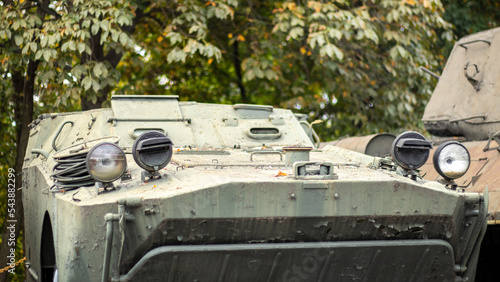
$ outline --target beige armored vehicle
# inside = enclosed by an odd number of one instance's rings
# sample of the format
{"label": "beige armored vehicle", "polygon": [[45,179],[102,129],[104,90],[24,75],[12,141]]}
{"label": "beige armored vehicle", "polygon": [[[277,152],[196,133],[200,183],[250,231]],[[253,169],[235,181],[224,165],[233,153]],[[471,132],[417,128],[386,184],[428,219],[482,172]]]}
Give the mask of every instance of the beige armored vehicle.
{"label": "beige armored vehicle", "polygon": [[[427,106],[422,120],[428,132],[439,137],[435,143],[439,144],[445,142],[459,142],[470,151],[471,163],[468,172],[461,177],[455,180],[459,188],[472,192],[480,192],[487,187],[490,195],[489,207],[488,226],[481,253],[477,281],[498,281],[497,267],[500,261],[500,129],[500,61],[500,29],[492,29],[462,38],[455,45],[437,85]],[[431,161],[422,167],[422,174],[425,179],[436,180],[440,178]]]}
{"label": "beige armored vehicle", "polygon": [[[304,129],[311,128],[288,110],[254,105],[222,105],[181,102],[174,96],[125,96],[112,96],[111,108],[74,113],[42,115],[33,123],[23,171],[23,197],[25,209],[25,232],[28,281],[460,281],[474,280],[480,245],[486,227],[488,191],[462,191],[449,183],[442,183],[421,179],[416,171],[429,159],[430,142],[417,132],[406,132],[396,137],[391,151],[395,162],[331,146],[319,150],[314,135]],[[466,158],[442,168],[444,175],[466,173],[468,165]],[[444,158],[464,154],[461,148],[443,153]]]}
{"label": "beige armored vehicle", "polygon": [[[428,132],[434,135],[431,142],[434,147],[430,153],[447,148],[447,144],[460,144],[470,152],[470,167],[466,173],[458,177],[454,177],[454,184],[457,189],[464,189],[469,192],[480,192],[487,188],[489,192],[489,210],[487,230],[481,248],[476,281],[498,281],[497,267],[500,261],[500,114],[498,110],[500,106],[500,77],[500,66],[497,61],[500,57],[496,51],[500,48],[500,29],[494,29],[464,37],[456,43],[443,72],[440,76],[425,69],[424,70],[439,80],[437,85],[427,106],[422,120]],[[338,146],[369,154],[368,152],[386,152],[392,141],[383,133],[384,139],[376,135],[357,137],[353,137],[334,142]],[[451,184],[450,180],[439,174],[439,168],[434,166],[436,159],[430,158],[421,168],[420,174],[424,179]],[[442,159],[450,162],[457,161],[452,159]],[[459,147],[454,147],[459,150],[464,150]]]}

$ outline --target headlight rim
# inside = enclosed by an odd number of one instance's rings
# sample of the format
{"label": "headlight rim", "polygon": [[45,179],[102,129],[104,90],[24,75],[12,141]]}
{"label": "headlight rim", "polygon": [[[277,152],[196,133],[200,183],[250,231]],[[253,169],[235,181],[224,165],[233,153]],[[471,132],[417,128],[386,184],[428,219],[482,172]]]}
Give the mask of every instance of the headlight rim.
{"label": "headlight rim", "polygon": [[[137,165],[146,171],[151,172],[159,171],[167,166],[170,162],[172,158],[173,154],[173,143],[169,137],[165,134],[157,131],[151,130],[153,131],[148,131],[144,132],[140,135],[137,138],[134,142],[132,146],[132,154],[133,158]],[[157,168],[155,169],[155,164],[152,164],[145,160],[144,157],[138,150],[139,143],[153,138],[164,139],[165,145],[169,146],[168,150],[160,151],[166,155],[162,158],[162,162],[157,164],[156,163]]]}
{"label": "headlight rim", "polygon": [[[125,154],[123,150],[116,144],[109,142],[102,142],[93,146],[88,152],[85,161],[86,168],[90,176],[97,182],[107,183],[111,183],[115,181],[121,177],[126,173],[127,169],[127,159]],[[98,148],[105,145],[110,145],[118,149],[120,154],[123,155],[124,163],[124,167],[120,174],[115,177],[111,179],[102,179],[92,173],[92,171],[90,167],[90,162],[89,162],[93,152]]]}
{"label": "headlight rim", "polygon": [[[421,134],[415,131],[406,131],[396,136],[391,147],[391,155],[394,162],[403,169],[411,171],[413,170],[417,170],[424,165],[427,161],[430,155],[430,149],[432,149],[432,146],[428,140]],[[421,148],[413,148],[416,150],[421,150],[423,154],[419,156],[421,159],[414,163],[407,163],[409,156],[407,155],[402,155],[405,154],[405,149],[397,147],[400,142],[404,142],[405,139],[410,140],[419,140],[417,141],[423,144],[420,144]]]}
{"label": "headlight rim", "polygon": [[[433,164],[434,168],[439,175],[445,179],[449,181],[461,178],[462,177],[467,173],[470,168],[471,162],[471,158],[469,150],[461,143],[457,141],[451,140],[452,141],[447,141],[441,144],[435,151],[433,155]],[[467,154],[468,158],[468,163],[467,167],[461,175],[457,177],[451,177],[445,174],[442,170],[442,169],[439,165],[439,157],[444,148],[451,145],[457,145],[463,148]]]}

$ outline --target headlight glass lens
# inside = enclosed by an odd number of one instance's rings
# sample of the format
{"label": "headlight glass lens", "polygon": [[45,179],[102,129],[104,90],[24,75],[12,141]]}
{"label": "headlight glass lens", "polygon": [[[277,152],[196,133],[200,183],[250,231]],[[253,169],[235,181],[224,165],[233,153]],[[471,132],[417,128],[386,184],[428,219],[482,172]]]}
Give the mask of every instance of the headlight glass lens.
{"label": "headlight glass lens", "polygon": [[470,156],[468,150],[464,146],[457,142],[451,141],[452,142],[443,143],[436,151],[434,157],[434,165],[438,173],[445,178],[450,179],[455,179],[459,178],[464,175],[467,171],[470,165]]}
{"label": "headlight glass lens", "polygon": [[126,163],[127,163],[125,154],[117,145],[110,143],[102,143],[93,147],[88,153],[86,161],[87,169],[93,178],[98,181],[105,182],[111,182],[121,177],[125,171],[127,167]]}

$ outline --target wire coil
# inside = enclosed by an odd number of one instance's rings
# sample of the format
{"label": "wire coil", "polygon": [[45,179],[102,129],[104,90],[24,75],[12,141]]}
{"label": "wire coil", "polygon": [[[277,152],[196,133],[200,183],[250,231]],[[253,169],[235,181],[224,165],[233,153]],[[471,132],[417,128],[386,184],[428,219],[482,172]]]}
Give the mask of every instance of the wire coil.
{"label": "wire coil", "polygon": [[71,190],[76,189],[83,186],[90,186],[94,185],[95,181],[91,176],[88,171],[86,167],[86,159],[88,151],[83,153],[78,153],[69,155],[62,157],[55,157],[54,159],[57,163],[54,167],[52,177],[54,181],[54,185],[60,190]]}

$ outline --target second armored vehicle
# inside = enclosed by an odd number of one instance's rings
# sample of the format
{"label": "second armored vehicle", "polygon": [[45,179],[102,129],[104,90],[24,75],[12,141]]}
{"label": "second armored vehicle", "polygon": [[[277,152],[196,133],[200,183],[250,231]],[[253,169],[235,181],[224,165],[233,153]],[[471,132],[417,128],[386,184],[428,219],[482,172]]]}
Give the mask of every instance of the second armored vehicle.
{"label": "second armored vehicle", "polygon": [[[500,66],[498,62],[500,58],[500,29],[498,28],[470,35],[459,40],[455,45],[449,57],[443,72],[427,106],[422,120],[428,132],[438,137],[436,144],[447,142],[458,142],[468,149],[471,159],[470,168],[466,174],[455,180],[458,188],[473,192],[483,191],[487,186],[490,195],[488,223],[487,231],[481,252],[478,274],[478,281],[498,281],[497,267],[500,257],[500,110]],[[440,178],[430,159],[427,164],[422,167],[422,174],[425,179],[436,180]]]}

